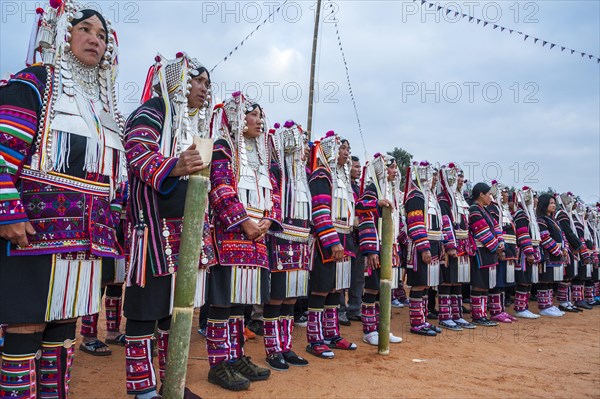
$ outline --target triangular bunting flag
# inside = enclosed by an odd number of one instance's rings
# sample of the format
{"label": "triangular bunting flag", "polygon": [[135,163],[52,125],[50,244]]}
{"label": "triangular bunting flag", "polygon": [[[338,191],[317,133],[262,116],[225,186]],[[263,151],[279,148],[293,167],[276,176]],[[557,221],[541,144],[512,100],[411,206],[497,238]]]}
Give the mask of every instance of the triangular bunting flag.
{"label": "triangular bunting flag", "polygon": [[593,57],[593,55],[589,55],[589,59],[592,59]]}
{"label": "triangular bunting flag", "polygon": [[547,41],[543,41],[543,48],[547,43]]}
{"label": "triangular bunting flag", "polygon": [[425,0],[421,0],[421,1],[422,6],[425,2]]}
{"label": "triangular bunting flag", "polygon": [[551,49],[556,46],[554,43],[551,43],[550,49]]}
{"label": "triangular bunting flag", "polygon": [[484,22],[483,26],[485,27],[488,23],[489,22],[485,21]]}
{"label": "triangular bunting flag", "polygon": [[475,17],[469,16],[469,22],[471,22],[474,18]]}
{"label": "triangular bunting flag", "polygon": [[456,18],[459,14],[460,16],[460,13],[456,11],[453,12],[455,13],[454,15]]}
{"label": "triangular bunting flag", "polygon": [[495,24],[494,24],[493,27],[493,29],[495,29],[499,26]]}
{"label": "triangular bunting flag", "polygon": [[462,14],[463,19],[464,18],[467,17],[467,14]]}
{"label": "triangular bunting flag", "polygon": [[501,32],[503,32],[506,28],[505,27],[501,27]]}
{"label": "triangular bunting flag", "polygon": [[572,50],[571,48],[571,54],[574,54],[575,50]]}
{"label": "triangular bunting flag", "polygon": [[583,57],[587,54],[586,53],[581,52],[581,57]]}
{"label": "triangular bunting flag", "polygon": [[482,20],[477,18],[477,23],[478,25],[481,21]]}
{"label": "triangular bunting flag", "polygon": [[600,63],[600,58],[597,58],[597,63]]}
{"label": "triangular bunting flag", "polygon": [[431,8],[435,5],[432,3],[428,3],[428,7]]}
{"label": "triangular bunting flag", "polygon": [[448,9],[446,9],[446,15],[447,15],[453,10]]}
{"label": "triangular bunting flag", "polygon": [[524,41],[526,41],[526,40],[529,36],[530,35],[525,35],[524,37]]}
{"label": "triangular bunting flag", "polygon": [[437,11],[441,10],[442,8],[442,7],[438,5],[437,7]]}
{"label": "triangular bunting flag", "polygon": [[538,38],[534,38],[534,44],[538,42],[536,41],[540,40]]}
{"label": "triangular bunting flag", "polygon": [[510,34],[514,33],[513,32],[513,30],[511,29],[509,29]]}
{"label": "triangular bunting flag", "polygon": [[561,52],[565,50],[565,47],[563,46],[561,46]]}

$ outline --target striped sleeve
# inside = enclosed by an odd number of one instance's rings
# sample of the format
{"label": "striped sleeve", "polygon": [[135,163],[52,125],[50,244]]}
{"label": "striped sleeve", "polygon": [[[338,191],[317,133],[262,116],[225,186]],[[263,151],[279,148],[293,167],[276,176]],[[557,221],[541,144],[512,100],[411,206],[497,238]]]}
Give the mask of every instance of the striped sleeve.
{"label": "striped sleeve", "polygon": [[489,251],[494,252],[498,248],[499,242],[487,221],[482,213],[482,209],[477,206],[472,206],[469,211],[469,227],[475,240],[484,245]]}
{"label": "striped sleeve", "polygon": [[546,222],[543,218],[539,218],[538,223],[540,230],[541,245],[544,249],[550,253],[555,256],[560,256],[562,251],[561,250],[561,245],[553,239],[550,232]]}
{"label": "striped sleeve", "polygon": [[239,199],[236,186],[237,184],[236,179],[233,173],[232,163],[233,159],[231,149],[224,140],[217,140],[214,144],[210,175],[211,187],[209,194],[209,198],[210,204],[216,216],[225,226],[226,230],[231,230],[248,219],[245,207]]}
{"label": "striped sleeve", "polygon": [[375,187],[372,183],[367,188],[359,199],[356,204],[357,213],[359,221],[359,232],[358,230],[360,252],[363,254],[379,254],[379,240],[377,228],[378,211],[377,204],[378,199]]}
{"label": "striped sleeve", "polygon": [[12,77],[8,84],[0,89],[0,225],[24,222],[28,220],[17,186],[17,177],[26,162],[36,131],[38,123],[38,111],[41,105],[40,92],[44,87],[34,73],[22,72]]}
{"label": "striped sleeve", "polygon": [[530,234],[529,233],[529,221],[527,217],[521,209],[515,215],[514,219],[516,230],[517,244],[520,250],[527,255],[533,255],[534,251]]}
{"label": "striped sleeve", "polygon": [[331,180],[328,172],[321,168],[315,170],[311,176],[309,183],[312,199],[312,214],[315,231],[321,243],[324,248],[330,248],[341,243],[338,234],[333,225],[331,217],[331,208],[332,204],[331,191]]}
{"label": "striped sleeve", "polygon": [[456,241],[452,224],[452,220],[450,216],[451,210],[448,201],[442,196],[438,196],[438,200],[442,214],[442,220],[443,242],[444,248],[446,251],[453,250],[457,249]]}
{"label": "striped sleeve", "polygon": [[424,198],[421,193],[415,193],[409,196],[405,205],[407,213],[407,232],[415,247],[419,253],[429,251],[431,247],[427,234],[424,216],[424,209],[425,205]]}
{"label": "striped sleeve", "polygon": [[165,113],[163,99],[153,98],[136,110],[128,119],[125,131],[125,148],[129,172],[161,194],[168,194],[175,186],[179,179],[170,179],[168,185],[164,183],[177,162],[177,158],[163,156],[160,152],[160,142]]}

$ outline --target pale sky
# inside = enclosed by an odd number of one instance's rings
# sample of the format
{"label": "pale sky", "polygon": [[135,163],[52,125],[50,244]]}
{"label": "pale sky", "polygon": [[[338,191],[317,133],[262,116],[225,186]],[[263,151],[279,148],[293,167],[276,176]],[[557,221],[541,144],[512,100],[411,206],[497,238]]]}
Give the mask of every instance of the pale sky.
{"label": "pale sky", "polygon": [[[560,49],[560,45],[600,57],[600,1],[494,1],[439,2],[451,8],[558,45],[552,49],[518,35],[435,11],[413,1],[328,1],[322,14],[328,18],[321,24],[313,137],[318,138],[331,129],[350,140],[354,154],[366,158],[346,82],[345,71],[332,18],[337,19],[360,118],[368,157],[401,146],[418,160],[445,163],[452,161],[461,164],[472,182],[496,179],[509,186],[531,186],[542,191],[550,186],[559,191],[572,191],[588,203],[600,200],[600,63]],[[120,42],[119,98],[122,111],[128,115],[139,103],[143,82],[157,52],[171,58],[179,50],[199,58],[210,69],[220,61],[282,1],[99,1],[86,3],[112,20]],[[212,73],[215,97],[222,98],[241,88],[263,105],[271,123],[292,119],[306,126],[309,72],[315,1],[291,1]],[[0,77],[23,68],[35,8],[40,2],[0,0]]]}

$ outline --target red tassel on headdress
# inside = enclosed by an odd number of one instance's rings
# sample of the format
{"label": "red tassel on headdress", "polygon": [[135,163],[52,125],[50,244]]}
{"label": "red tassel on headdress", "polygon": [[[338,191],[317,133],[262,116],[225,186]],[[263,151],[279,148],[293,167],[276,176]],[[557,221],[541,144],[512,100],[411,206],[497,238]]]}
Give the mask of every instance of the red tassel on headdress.
{"label": "red tassel on headdress", "polygon": [[142,94],[141,102],[142,104],[149,100],[152,96],[152,86],[153,78],[157,70],[156,66],[152,65],[149,69],[147,75]]}

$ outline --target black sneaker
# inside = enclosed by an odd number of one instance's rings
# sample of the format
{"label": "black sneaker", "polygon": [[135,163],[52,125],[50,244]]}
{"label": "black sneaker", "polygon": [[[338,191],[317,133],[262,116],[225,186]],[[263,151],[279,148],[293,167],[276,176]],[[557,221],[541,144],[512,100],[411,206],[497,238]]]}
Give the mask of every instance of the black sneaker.
{"label": "black sneaker", "polygon": [[345,312],[339,312],[338,315],[338,320],[340,325],[345,326],[350,326],[351,324],[351,323],[348,319]]}
{"label": "black sneaker", "polygon": [[489,327],[493,327],[498,326],[499,323],[491,320],[487,319],[487,317],[483,317],[481,318],[472,320],[472,324],[480,326]]}
{"label": "black sneaker", "polygon": [[247,328],[257,335],[262,336],[264,335],[263,325],[263,321],[259,320],[252,320],[247,324]]}
{"label": "black sneaker", "polygon": [[277,371],[286,371],[290,368],[284,357],[282,353],[276,353],[269,355],[266,357],[266,361],[269,366],[273,369]]}
{"label": "black sneaker", "polygon": [[428,314],[427,319],[437,320],[439,316],[438,312],[435,310],[429,310]]}
{"label": "black sneaker", "polygon": [[294,325],[298,327],[305,327],[307,326],[308,318],[306,315],[302,314],[294,320]]}
{"label": "black sneaker", "polygon": [[290,350],[291,351],[285,352],[284,351],[283,356],[286,361],[289,365],[301,367],[307,366],[310,363],[305,359],[296,354],[295,352]]}
{"label": "black sneaker", "polygon": [[231,363],[232,368],[250,381],[254,382],[268,379],[271,373],[269,369],[258,366],[251,362],[251,358],[247,356],[244,356]]}
{"label": "black sneaker", "polygon": [[250,381],[234,369],[233,369],[228,361],[223,361],[216,366],[211,368],[210,369],[208,375],[208,382],[221,386],[221,387],[232,391],[239,391],[248,389],[250,385]]}

